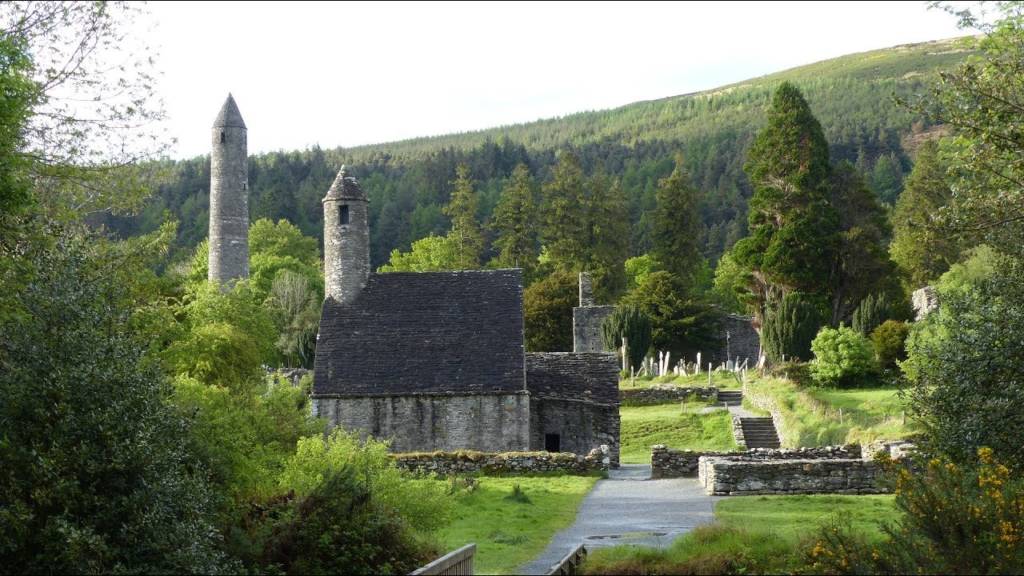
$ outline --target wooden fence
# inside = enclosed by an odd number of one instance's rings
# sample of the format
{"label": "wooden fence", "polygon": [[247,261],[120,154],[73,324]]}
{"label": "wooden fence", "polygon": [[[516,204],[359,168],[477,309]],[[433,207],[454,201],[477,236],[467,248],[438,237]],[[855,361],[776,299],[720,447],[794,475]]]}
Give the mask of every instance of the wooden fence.
{"label": "wooden fence", "polygon": [[475,543],[471,543],[435,560],[411,573],[411,576],[470,576],[474,574],[473,565],[476,548]]}
{"label": "wooden fence", "polygon": [[587,556],[587,551],[584,545],[580,544],[571,551],[557,563],[553,565],[547,573],[548,575],[567,576],[574,576],[579,573],[580,568]]}

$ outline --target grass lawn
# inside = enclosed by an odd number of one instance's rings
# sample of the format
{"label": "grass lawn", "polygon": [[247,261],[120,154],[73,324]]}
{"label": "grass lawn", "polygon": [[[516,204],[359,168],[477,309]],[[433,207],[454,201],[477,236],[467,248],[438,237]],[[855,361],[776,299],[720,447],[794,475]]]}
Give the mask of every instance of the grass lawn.
{"label": "grass lawn", "polygon": [[897,519],[892,496],[799,495],[787,496],[735,497],[719,500],[715,510],[716,523],[699,528],[677,539],[668,549],[662,550],[633,546],[623,546],[594,550],[583,569],[589,574],[703,574],[726,573],[790,573],[802,565],[800,546],[804,539],[812,537],[822,524],[826,524],[838,515],[849,519],[854,529],[872,538],[881,538],[880,523]]}
{"label": "grass lawn", "polygon": [[881,439],[898,439],[913,434],[916,430],[912,422],[903,418],[904,408],[898,396],[898,391],[892,388],[843,390],[835,389],[800,388],[791,381],[778,379],[755,379],[748,383],[748,392],[773,398],[781,413],[784,426],[782,444],[788,447],[815,446],[854,443],[864,444]]}
{"label": "grass lawn", "polygon": [[[657,377],[646,377],[628,378],[620,380],[619,385],[620,389],[648,388],[659,385],[667,385],[683,387],[709,387],[707,372],[698,375],[680,376],[669,375]],[[732,372],[712,372],[712,386],[721,389],[737,390],[741,388],[741,383]]]}
{"label": "grass lawn", "polygon": [[[538,556],[557,532],[569,526],[574,520],[579,506],[598,478],[591,476],[552,476],[548,477],[478,477],[478,487],[472,492],[464,490],[456,495],[456,519],[446,528],[438,532],[438,537],[448,552],[470,543],[476,543],[475,571],[479,574],[512,574],[520,566]],[[517,483],[528,499],[527,503],[508,498]]]}
{"label": "grass lawn", "polygon": [[675,449],[725,451],[737,449],[732,433],[731,418],[728,412],[724,410],[703,414],[699,413],[707,404],[700,402],[688,402],[634,407],[620,407],[620,460],[624,463],[646,463],[650,461],[650,447],[655,444],[664,444]]}

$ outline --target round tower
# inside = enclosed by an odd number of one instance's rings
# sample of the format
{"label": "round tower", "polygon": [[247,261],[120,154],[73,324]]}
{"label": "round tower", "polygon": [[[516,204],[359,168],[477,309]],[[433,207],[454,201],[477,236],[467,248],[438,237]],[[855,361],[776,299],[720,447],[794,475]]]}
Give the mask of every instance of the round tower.
{"label": "round tower", "polygon": [[209,235],[208,278],[209,282],[228,283],[239,278],[247,278],[249,274],[248,242],[247,238],[249,224],[247,168],[247,129],[233,97],[229,94],[214,123],[212,133],[210,206],[209,211]]}
{"label": "round tower", "polygon": [[370,272],[369,235],[367,220],[368,199],[354,177],[348,175],[343,165],[323,201],[324,213],[324,246],[325,298],[332,298],[341,303],[350,303],[356,298],[366,284]]}

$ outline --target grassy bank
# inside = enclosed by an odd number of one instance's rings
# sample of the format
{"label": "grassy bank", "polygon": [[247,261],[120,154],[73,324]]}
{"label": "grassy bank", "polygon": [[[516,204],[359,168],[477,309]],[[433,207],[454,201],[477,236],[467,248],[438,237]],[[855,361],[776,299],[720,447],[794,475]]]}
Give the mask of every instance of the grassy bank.
{"label": "grassy bank", "polygon": [[720,500],[716,506],[714,523],[697,529],[676,540],[669,548],[663,550],[632,546],[623,546],[594,550],[584,567],[587,574],[643,574],[790,573],[803,565],[800,548],[803,540],[814,535],[820,527],[839,517],[848,518],[854,529],[872,539],[881,538],[880,523],[897,519],[892,496],[859,496],[806,495],[798,496],[737,497]]}
{"label": "grassy bank", "polygon": [[702,414],[701,412],[708,404],[701,402],[687,402],[635,407],[620,407],[620,458],[623,463],[650,463],[650,447],[655,444],[664,444],[675,449],[725,451],[737,449],[732,433],[731,418],[728,412],[724,410]]}
{"label": "grassy bank", "polygon": [[767,399],[777,407],[782,417],[783,426],[781,439],[783,446],[792,447],[831,445],[850,443],[864,444],[881,439],[899,439],[914,434],[916,430],[912,422],[904,417],[904,406],[898,395],[898,390],[891,388],[842,390],[832,389],[801,388],[789,380],[777,379],[754,379],[748,382],[745,406],[756,407]]}
{"label": "grassy bank", "polygon": [[[456,495],[456,519],[446,528],[438,532],[438,537],[448,552],[469,543],[477,543],[475,563],[476,572],[480,574],[513,574],[518,567],[539,555],[554,535],[571,524],[584,497],[597,481],[598,477],[564,476],[545,477],[485,477],[476,479],[476,489],[460,488]],[[512,497],[515,485],[520,487],[523,497]]]}

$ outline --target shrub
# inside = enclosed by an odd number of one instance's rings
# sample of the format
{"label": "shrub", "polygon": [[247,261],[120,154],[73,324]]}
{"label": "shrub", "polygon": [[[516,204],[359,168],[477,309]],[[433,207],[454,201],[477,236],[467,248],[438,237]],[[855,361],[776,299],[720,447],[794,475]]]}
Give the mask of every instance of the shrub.
{"label": "shrub", "polygon": [[897,362],[906,359],[906,350],[905,343],[910,330],[909,326],[904,322],[892,320],[887,320],[871,332],[871,339],[880,368],[884,370],[897,369]]}
{"label": "shrub", "polygon": [[978,459],[965,467],[945,459],[933,458],[917,473],[891,462],[882,462],[894,478],[896,506],[903,518],[895,525],[883,527],[887,541],[874,545],[852,534],[848,526],[836,525],[826,529],[805,552],[811,573],[847,574],[898,573],[955,574],[1010,574],[1024,572],[1024,479],[1012,474],[1007,466],[998,462],[989,448],[978,450]]}
{"label": "shrub", "polygon": [[864,298],[852,315],[851,324],[853,329],[866,336],[871,334],[879,326],[887,320],[894,320],[901,321],[913,319],[913,312],[909,299],[895,294],[890,291],[870,295]]}
{"label": "shrub", "polygon": [[621,347],[623,338],[627,340],[627,350],[629,366],[635,368],[640,366],[650,347],[652,336],[652,324],[650,319],[639,307],[632,305],[625,305],[617,308],[602,324],[602,339],[607,349],[615,350]]}
{"label": "shrub", "polygon": [[387,450],[387,444],[370,438],[363,442],[354,434],[336,428],[325,438],[318,435],[300,439],[295,453],[285,465],[278,482],[282,490],[294,490],[300,497],[315,492],[323,482],[333,474],[347,467],[357,471],[365,484],[382,504],[394,510],[416,530],[427,532],[437,529],[444,525],[452,515],[452,502],[443,483],[427,479],[415,479],[395,466]]}
{"label": "shrub", "polygon": [[853,387],[864,385],[869,377],[877,374],[877,367],[872,346],[868,339],[851,328],[841,326],[837,329],[827,327],[822,329],[815,338],[811,345],[815,358],[811,365],[811,375],[817,383],[824,386],[839,387]]}
{"label": "shrub", "polygon": [[380,500],[381,492],[375,490],[353,466],[346,465],[328,472],[326,478],[301,500],[291,517],[278,526],[266,543],[263,559],[263,565],[280,567],[287,574],[335,574],[408,573],[430,559],[436,552],[420,543],[398,512]]}
{"label": "shrub", "polygon": [[762,332],[762,342],[765,353],[773,363],[794,359],[810,360],[811,343],[823,322],[823,316],[818,306],[808,297],[799,293],[791,293],[776,305],[766,310]]}

